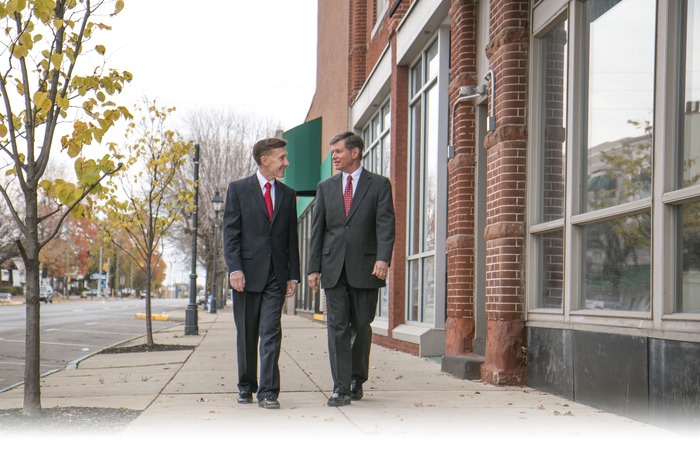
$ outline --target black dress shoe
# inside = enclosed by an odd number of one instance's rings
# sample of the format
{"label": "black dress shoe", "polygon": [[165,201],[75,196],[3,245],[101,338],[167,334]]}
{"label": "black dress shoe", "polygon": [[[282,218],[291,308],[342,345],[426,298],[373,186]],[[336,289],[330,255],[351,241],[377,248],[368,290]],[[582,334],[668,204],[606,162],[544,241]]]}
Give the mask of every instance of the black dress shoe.
{"label": "black dress shoe", "polygon": [[351,397],[345,394],[333,393],[333,395],[328,399],[327,406],[338,407],[352,404],[351,403]]}
{"label": "black dress shoe", "polygon": [[362,399],[363,395],[363,391],[362,384],[361,382],[357,380],[353,380],[351,383],[350,389],[351,393],[350,395],[351,399],[357,401]]}
{"label": "black dress shoe", "polygon": [[259,407],[265,408],[268,409],[279,409],[280,405],[278,401],[272,396],[266,396],[258,402]]}
{"label": "black dress shoe", "polygon": [[238,403],[252,403],[253,401],[253,397],[251,392],[247,391],[240,391],[238,397]]}

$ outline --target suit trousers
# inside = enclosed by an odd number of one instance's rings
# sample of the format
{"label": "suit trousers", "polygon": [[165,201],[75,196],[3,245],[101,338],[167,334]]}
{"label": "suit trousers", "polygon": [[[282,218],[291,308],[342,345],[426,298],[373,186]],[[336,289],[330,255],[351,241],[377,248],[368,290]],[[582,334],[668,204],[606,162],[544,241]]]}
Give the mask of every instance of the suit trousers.
{"label": "suit trousers", "polygon": [[370,349],[372,338],[371,324],[375,317],[378,297],[378,288],[372,288],[365,289],[352,287],[348,284],[344,268],[338,282],[334,288],[325,288],[328,310],[327,318],[329,354],[334,387],[332,392],[349,395],[351,380],[357,380],[363,384],[368,378]]}
{"label": "suit trousers", "polygon": [[[234,319],[237,331],[237,344],[238,386],[239,391],[248,391],[257,394],[258,401],[267,396],[279,397],[280,388],[280,376],[278,363],[280,354],[282,333],[281,328],[281,312],[285,299],[284,294],[271,266],[266,285],[261,293],[233,291],[233,303]],[[260,384],[258,385],[257,371],[258,367],[258,347],[260,360]]]}

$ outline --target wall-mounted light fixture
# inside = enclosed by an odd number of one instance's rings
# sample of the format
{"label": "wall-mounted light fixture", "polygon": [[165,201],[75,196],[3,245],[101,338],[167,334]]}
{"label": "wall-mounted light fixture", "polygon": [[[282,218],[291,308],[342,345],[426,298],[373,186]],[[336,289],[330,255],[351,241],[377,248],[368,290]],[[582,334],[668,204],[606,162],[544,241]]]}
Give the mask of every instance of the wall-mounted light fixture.
{"label": "wall-mounted light fixture", "polygon": [[483,78],[489,83],[490,97],[490,106],[491,110],[490,114],[487,118],[487,132],[494,131],[496,126],[495,111],[495,76],[493,70],[490,69]]}
{"label": "wall-mounted light fixture", "polygon": [[448,158],[451,159],[455,156],[454,141],[454,129],[455,111],[458,104],[466,100],[484,96],[487,92],[487,86],[483,85],[479,85],[477,86],[461,86],[459,92],[461,97],[455,100],[452,107],[451,118],[450,143],[448,147]]}

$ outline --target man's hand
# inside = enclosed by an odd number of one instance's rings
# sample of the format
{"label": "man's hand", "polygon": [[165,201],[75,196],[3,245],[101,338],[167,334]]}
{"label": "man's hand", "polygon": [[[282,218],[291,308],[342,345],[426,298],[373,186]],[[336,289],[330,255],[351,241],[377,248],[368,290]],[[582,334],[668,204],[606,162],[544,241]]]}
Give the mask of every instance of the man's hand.
{"label": "man's hand", "polygon": [[376,261],[372,273],[374,275],[378,278],[382,280],[385,280],[387,276],[389,267],[387,262],[381,261]]}
{"label": "man's hand", "polygon": [[289,298],[294,296],[298,285],[296,281],[291,280],[287,282],[286,293],[285,298]]}
{"label": "man's hand", "polygon": [[235,290],[239,292],[244,292],[245,280],[244,275],[242,271],[237,271],[229,274],[229,280],[231,287]]}
{"label": "man's hand", "polygon": [[320,282],[320,273],[316,272],[315,272],[308,274],[308,282],[311,289],[315,292],[317,292],[319,288]]}

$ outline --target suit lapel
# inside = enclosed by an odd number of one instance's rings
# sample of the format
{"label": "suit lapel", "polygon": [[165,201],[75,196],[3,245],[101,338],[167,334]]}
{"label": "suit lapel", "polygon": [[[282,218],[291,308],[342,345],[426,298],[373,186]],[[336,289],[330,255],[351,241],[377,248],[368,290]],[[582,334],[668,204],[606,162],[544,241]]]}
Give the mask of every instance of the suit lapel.
{"label": "suit lapel", "polygon": [[256,173],[248,179],[251,191],[256,203],[262,211],[267,218],[268,216],[267,209]]}
{"label": "suit lapel", "polygon": [[275,199],[274,201],[272,222],[273,223],[277,216],[279,211],[279,207],[281,206],[283,199],[284,195],[284,191],[282,188],[282,184],[277,179],[274,184],[275,190]]}
{"label": "suit lapel", "polygon": [[329,205],[333,211],[340,211],[344,216],[344,205],[342,189],[342,173],[338,173],[332,177],[330,182],[331,188],[331,196],[329,201]]}
{"label": "suit lapel", "polygon": [[[371,182],[371,172],[363,169],[360,176],[355,193],[353,197],[348,215],[346,219],[346,223],[351,218],[368,189]],[[344,210],[344,204],[343,207]]]}

